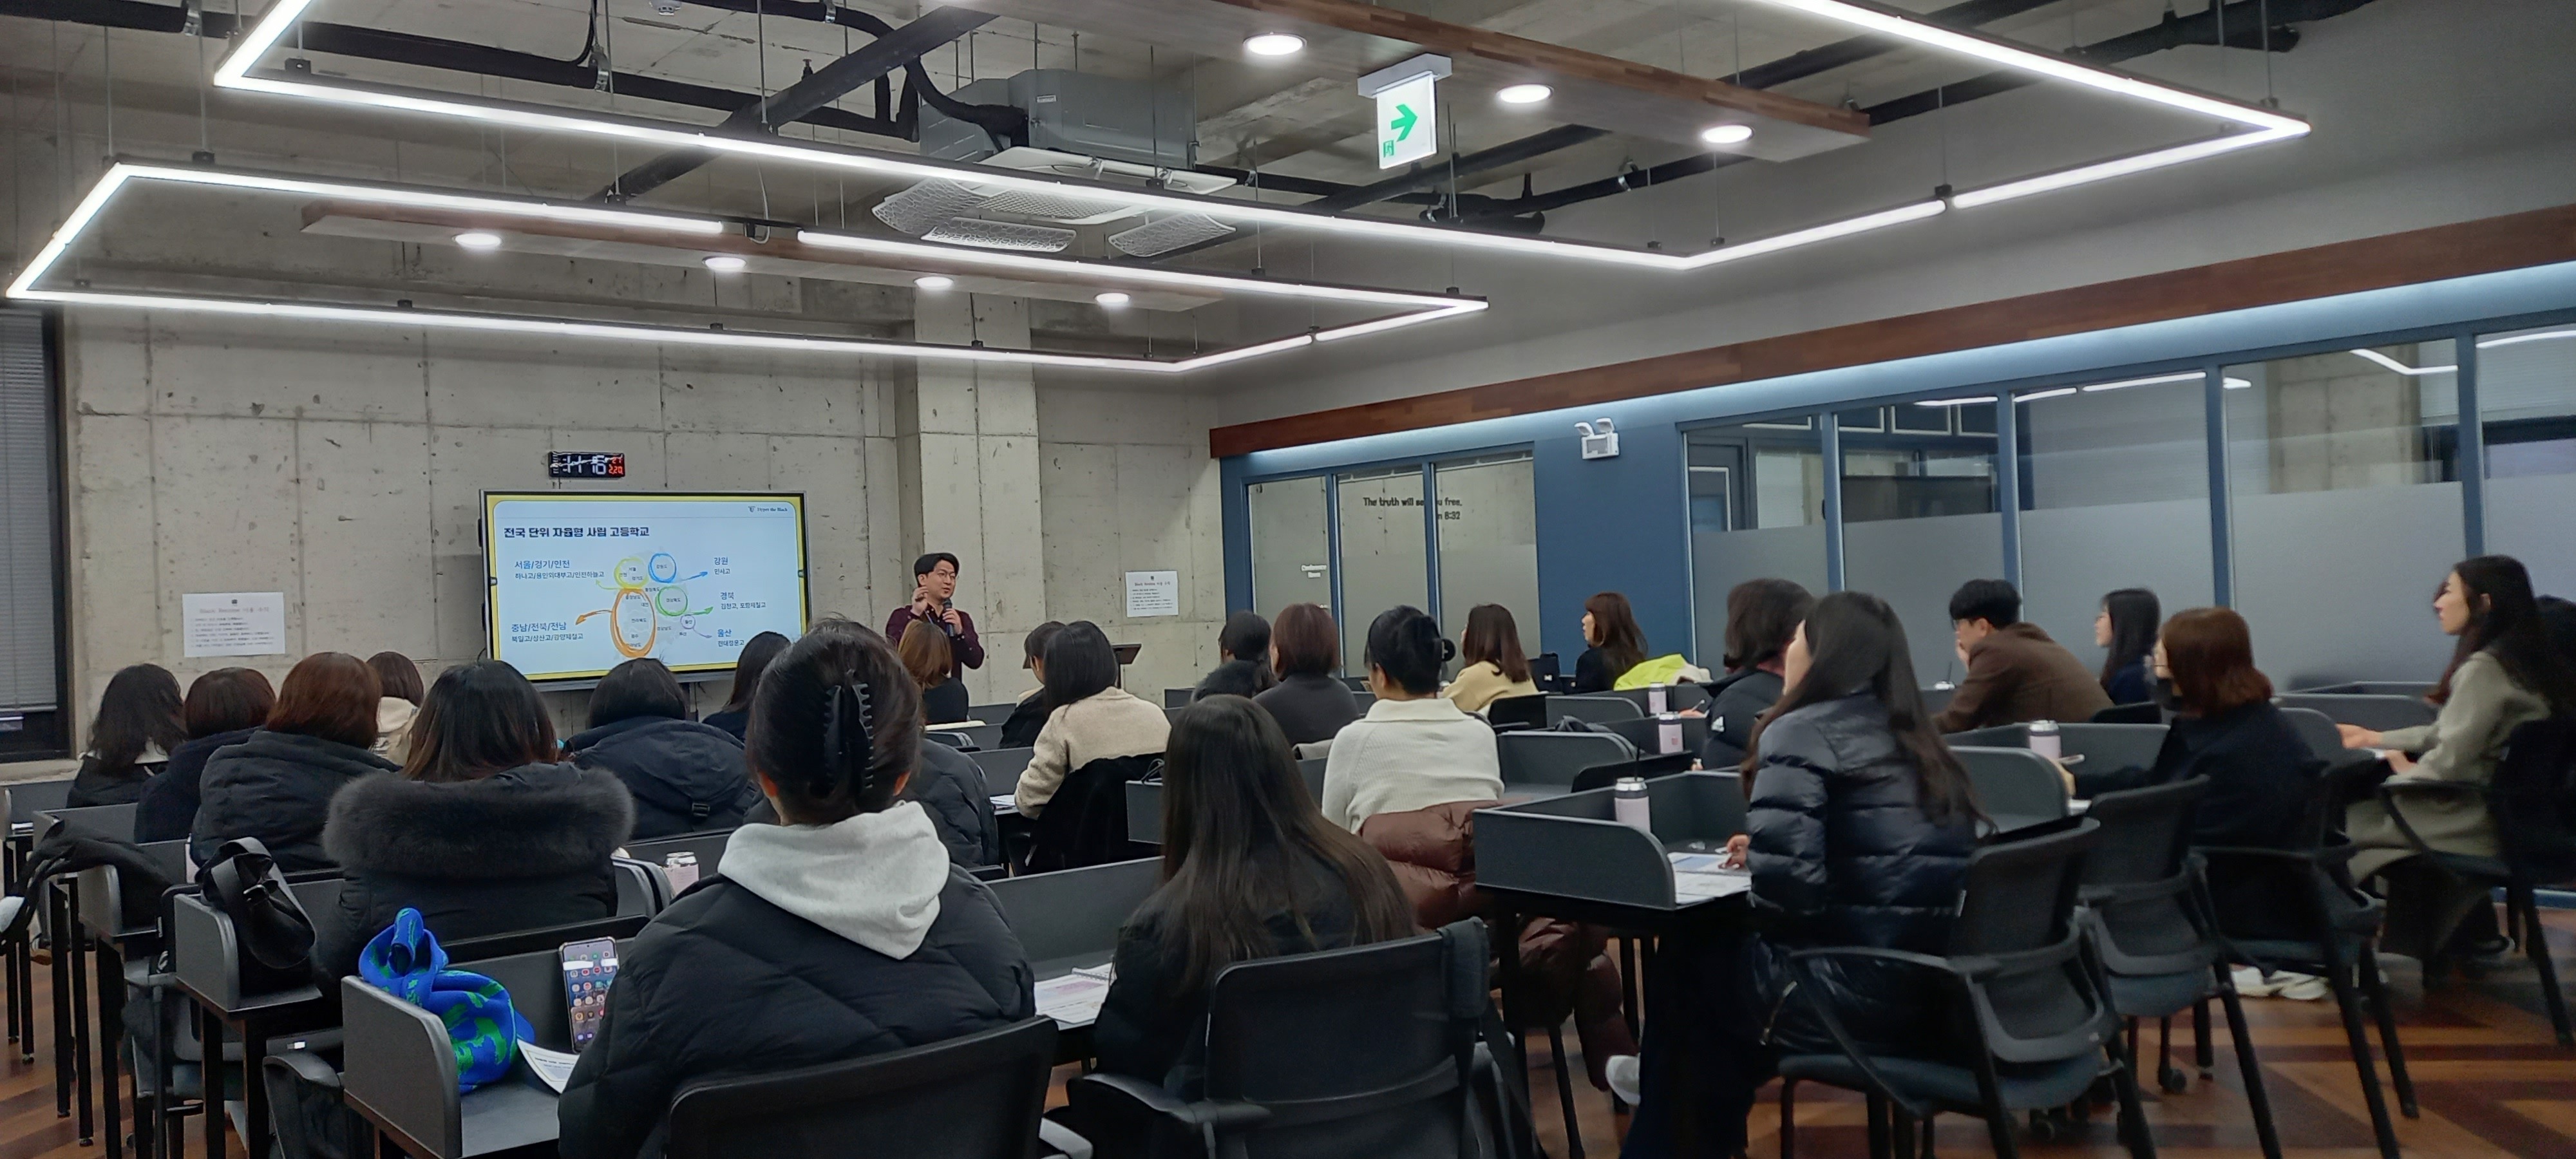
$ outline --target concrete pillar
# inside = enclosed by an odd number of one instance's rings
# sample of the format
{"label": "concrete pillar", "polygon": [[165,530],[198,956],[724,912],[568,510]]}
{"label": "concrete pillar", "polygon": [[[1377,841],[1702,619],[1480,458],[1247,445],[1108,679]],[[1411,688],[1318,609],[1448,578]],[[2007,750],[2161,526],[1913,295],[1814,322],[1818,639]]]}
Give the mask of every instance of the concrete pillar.
{"label": "concrete pillar", "polygon": [[[977,704],[1011,699],[1031,685],[1019,666],[1022,637],[1047,616],[1044,570],[1037,548],[1042,539],[1035,384],[1028,367],[925,361],[915,365],[910,386],[898,391],[896,418],[902,570],[920,553],[945,550],[959,556],[962,570],[955,603],[974,616],[987,653],[985,667],[965,674],[970,694]],[[963,345],[976,341],[997,348],[1025,348],[1030,338],[1026,300],[974,295],[924,293],[916,305],[916,336],[922,341]],[[909,586],[891,592],[894,601],[909,597]]]}

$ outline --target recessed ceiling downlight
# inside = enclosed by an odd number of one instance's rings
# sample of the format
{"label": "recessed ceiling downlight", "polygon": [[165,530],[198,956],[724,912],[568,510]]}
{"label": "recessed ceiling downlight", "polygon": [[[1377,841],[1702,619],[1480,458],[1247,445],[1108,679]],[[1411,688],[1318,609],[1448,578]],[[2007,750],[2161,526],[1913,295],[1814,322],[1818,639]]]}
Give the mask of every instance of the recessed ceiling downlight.
{"label": "recessed ceiling downlight", "polygon": [[707,256],[702,260],[705,267],[717,273],[735,273],[744,270],[747,264],[746,260],[740,256],[721,254]]}
{"label": "recessed ceiling downlight", "polygon": [[1114,291],[1101,292],[1095,296],[1095,302],[1104,308],[1117,309],[1125,307],[1131,300],[1130,295],[1124,292]]}
{"label": "recessed ceiling downlight", "polygon": [[953,279],[943,275],[925,275],[915,279],[914,285],[921,290],[935,292],[949,290],[954,284]]}
{"label": "recessed ceiling downlight", "polygon": [[476,230],[463,232],[455,235],[454,240],[460,247],[477,251],[487,251],[499,248],[503,241],[498,234],[487,231]]}
{"label": "recessed ceiling downlight", "polygon": [[1702,131],[1701,138],[1704,142],[1714,145],[1727,145],[1740,144],[1750,139],[1753,135],[1753,129],[1749,126],[1738,124],[1724,124],[1711,127]]}
{"label": "recessed ceiling downlight", "polygon": [[1304,38],[1293,34],[1274,32],[1253,35],[1245,39],[1244,48],[1249,54],[1260,57],[1275,58],[1290,56],[1301,52],[1305,45]]}
{"label": "recessed ceiling downlight", "polygon": [[1547,101],[1553,92],[1549,85],[1535,83],[1524,83],[1506,86],[1496,93],[1496,100],[1504,105],[1521,106],[1536,104]]}

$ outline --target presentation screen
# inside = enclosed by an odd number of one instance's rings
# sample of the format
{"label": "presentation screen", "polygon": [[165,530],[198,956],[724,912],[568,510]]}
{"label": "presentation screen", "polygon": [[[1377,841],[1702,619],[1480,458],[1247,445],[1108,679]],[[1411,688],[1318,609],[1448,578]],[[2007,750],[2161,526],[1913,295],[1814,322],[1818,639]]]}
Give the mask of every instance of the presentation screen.
{"label": "presentation screen", "polygon": [[802,494],[579,494],[486,492],[483,527],[490,654],[538,681],[595,678],[627,659],[650,656],[683,673],[731,669],[744,643],[764,630],[799,636],[808,621]]}

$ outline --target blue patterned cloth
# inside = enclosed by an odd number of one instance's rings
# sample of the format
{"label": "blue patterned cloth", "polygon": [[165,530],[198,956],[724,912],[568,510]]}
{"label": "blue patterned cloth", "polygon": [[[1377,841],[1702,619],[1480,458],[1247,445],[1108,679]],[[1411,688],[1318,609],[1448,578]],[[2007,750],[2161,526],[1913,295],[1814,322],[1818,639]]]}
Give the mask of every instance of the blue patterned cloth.
{"label": "blue patterned cloth", "polygon": [[365,982],[439,1017],[447,1027],[455,1057],[461,1095],[507,1074],[517,1057],[516,1040],[535,1037],[531,1026],[514,1011],[507,989],[493,979],[474,973],[447,969],[448,957],[415,908],[401,909],[393,924],[370,940],[359,958],[359,974]]}

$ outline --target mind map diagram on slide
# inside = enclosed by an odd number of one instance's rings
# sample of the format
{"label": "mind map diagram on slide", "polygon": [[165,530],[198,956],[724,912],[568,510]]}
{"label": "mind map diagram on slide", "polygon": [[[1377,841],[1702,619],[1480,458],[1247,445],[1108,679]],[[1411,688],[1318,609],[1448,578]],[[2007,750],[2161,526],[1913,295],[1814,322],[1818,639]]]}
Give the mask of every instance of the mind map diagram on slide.
{"label": "mind map diagram on slide", "polygon": [[[710,639],[718,637],[699,628],[698,619],[715,610],[712,605],[693,609],[685,583],[709,577],[713,569],[703,569],[683,579],[678,558],[667,552],[656,552],[647,557],[629,556],[619,561],[611,573],[614,583],[599,581],[598,586],[613,593],[608,606],[580,614],[573,622],[577,625],[599,616],[606,616],[613,644],[622,656],[632,659],[650,655],[664,630]],[[667,630],[664,621],[675,621]]]}

